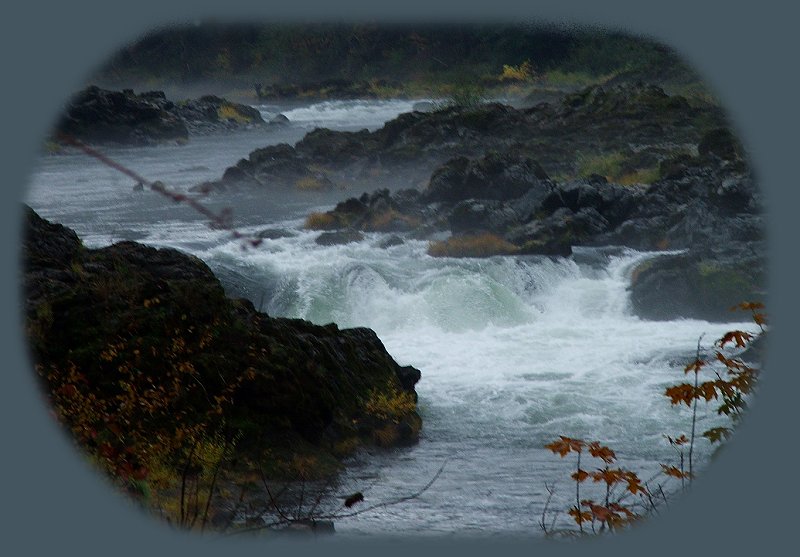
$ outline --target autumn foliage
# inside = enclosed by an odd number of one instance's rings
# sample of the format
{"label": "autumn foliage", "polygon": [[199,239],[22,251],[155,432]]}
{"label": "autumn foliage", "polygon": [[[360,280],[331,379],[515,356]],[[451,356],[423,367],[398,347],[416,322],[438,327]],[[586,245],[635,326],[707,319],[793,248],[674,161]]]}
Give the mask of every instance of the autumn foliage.
{"label": "autumn foliage", "polygon": [[[756,302],[745,302],[731,309],[750,312],[753,320],[760,330],[759,335],[739,330],[729,331],[715,342],[711,357],[702,357],[699,340],[696,357],[684,367],[684,374],[691,376],[693,380],[666,387],[664,394],[673,406],[684,404],[693,410],[690,435],[664,436],[679,457],[677,465],[669,463],[661,464],[661,474],[668,479],[679,480],[682,488],[694,478],[693,452],[696,438],[697,406],[699,402],[718,401],[717,413],[731,418],[731,426],[719,426],[707,429],[701,435],[714,444],[730,437],[733,428],[747,407],[747,399],[757,385],[761,369],[747,363],[739,357],[726,355],[724,349],[729,346],[741,349],[747,348],[761,334],[766,332],[766,317],[762,312],[764,305]],[[610,466],[616,462],[616,453],[598,442],[588,442],[582,439],[560,436],[544,447],[563,458],[571,454],[576,454],[575,471],[569,476],[575,483],[575,504],[566,512],[577,525],[579,534],[616,530],[654,511],[659,502],[666,503],[667,497],[661,484],[651,489],[634,471]],[[605,486],[605,498],[600,502],[581,497],[581,485],[589,481]],[[602,462],[603,466],[590,471],[582,467],[582,457],[586,454]],[[540,523],[546,534],[552,534],[545,521],[547,504]],[[629,496],[637,496],[639,501],[627,502]]]}
{"label": "autumn foliage", "polygon": [[[633,509],[632,504],[624,502],[628,496],[644,497],[649,494],[642,481],[635,472],[621,467],[612,467],[617,458],[614,451],[596,441],[590,442],[580,439],[562,436],[544,447],[563,458],[572,453],[576,453],[576,468],[570,477],[576,483],[575,504],[567,512],[577,525],[582,534],[586,523],[593,533],[621,528],[640,517]],[[603,501],[581,498],[581,485],[590,480],[605,487]],[[584,453],[602,462],[603,466],[590,471],[582,468],[582,457]],[[543,519],[542,526],[547,530]]]}

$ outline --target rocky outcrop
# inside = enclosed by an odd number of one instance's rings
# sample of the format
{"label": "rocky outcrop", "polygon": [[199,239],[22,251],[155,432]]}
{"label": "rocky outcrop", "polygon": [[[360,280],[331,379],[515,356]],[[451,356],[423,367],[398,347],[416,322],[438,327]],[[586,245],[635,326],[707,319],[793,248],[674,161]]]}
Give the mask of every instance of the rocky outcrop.
{"label": "rocky outcrop", "polygon": [[[689,250],[689,257],[655,259],[637,273],[631,288],[635,311],[648,318],[699,317],[719,320],[735,297],[759,297],[764,283],[763,217],[760,198],[741,146],[727,126],[720,108],[668,94],[658,87],[641,83],[590,87],[556,101],[521,110],[495,103],[402,114],[376,131],[342,132],[315,130],[294,146],[287,145],[258,150],[227,171],[220,183],[208,185],[208,191],[240,181],[278,187],[304,182],[344,188],[379,183],[392,187],[345,200],[314,221],[323,230],[391,232],[438,241],[431,255],[512,253],[569,256],[573,246],[621,245],[643,250]],[[660,291],[669,292],[670,304],[659,304]],[[466,237],[442,244],[441,234]],[[671,274],[686,271],[679,281],[670,279]]]}
{"label": "rocky outcrop", "polygon": [[151,377],[151,389],[169,388],[175,373],[189,371],[203,387],[199,406],[245,376],[224,419],[241,434],[241,449],[279,447],[285,451],[310,446],[323,453],[341,454],[341,446],[354,446],[361,442],[393,445],[415,442],[422,423],[416,411],[414,386],[421,376],[418,369],[397,365],[370,328],[340,329],[334,324],[321,326],[297,319],[272,318],[255,310],[250,301],[227,299],[218,280],[201,260],[171,249],[156,249],[129,241],[94,250],[84,248],[73,231],[47,222],[27,208],[23,260],[25,271],[26,321],[32,355],[47,384],[74,369],[97,396],[114,395],[118,369],[137,369]]}
{"label": "rocky outcrop", "polygon": [[146,145],[159,143],[188,141],[190,135],[228,130],[265,124],[257,109],[213,96],[205,96],[195,100],[188,100],[176,103],[168,100],[162,91],[154,91],[135,94],[132,90],[110,91],[91,85],[79,93],[71,100],[55,130],[56,141],[59,134],[66,134],[90,144]]}
{"label": "rocky outcrop", "polygon": [[[432,242],[430,255],[480,255],[512,253],[569,256],[573,246],[625,246],[648,251],[687,250],[679,255],[667,255],[648,261],[635,271],[631,287],[634,310],[647,319],[699,318],[722,321],[731,317],[726,309],[742,301],[763,299],[765,259],[761,196],[739,147],[727,130],[713,129],[699,140],[698,155],[680,154],[660,161],[659,177],[653,184],[616,184],[597,174],[561,182],[551,181],[538,163],[514,146],[503,152],[491,151],[481,158],[454,157],[435,170],[425,190],[379,191],[343,201],[325,215],[327,223],[336,228],[405,232],[421,238],[448,231],[455,239],[448,243]],[[396,222],[393,229],[375,228],[376,222]]]}

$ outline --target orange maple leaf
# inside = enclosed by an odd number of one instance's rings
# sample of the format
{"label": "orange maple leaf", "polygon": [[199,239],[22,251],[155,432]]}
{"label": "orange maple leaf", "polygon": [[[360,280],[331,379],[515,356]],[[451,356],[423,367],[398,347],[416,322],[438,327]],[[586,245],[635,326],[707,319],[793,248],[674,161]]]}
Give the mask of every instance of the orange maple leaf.
{"label": "orange maple leaf", "polygon": [[737,331],[731,331],[725,334],[717,343],[720,347],[724,347],[728,343],[734,342],[737,347],[746,347],[747,343],[754,338],[752,334],[742,331],[735,330]]}
{"label": "orange maple leaf", "polygon": [[608,447],[600,445],[599,442],[593,442],[589,444],[589,451],[592,456],[598,458],[602,460],[606,463],[613,463],[616,457],[615,452]]}
{"label": "orange maple leaf", "polygon": [[680,479],[692,477],[690,473],[681,471],[681,470],[674,466],[669,466],[662,464],[662,471],[665,475],[673,477]]}
{"label": "orange maple leaf", "polygon": [[696,359],[696,360],[692,362],[685,367],[685,373],[689,373],[690,371],[694,371],[695,373],[699,373],[700,369],[706,365],[705,361],[700,359]]}
{"label": "orange maple leaf", "polygon": [[554,453],[558,453],[562,457],[573,451],[578,453],[582,452],[582,447],[584,446],[585,442],[579,439],[575,439],[559,435],[560,439],[544,446],[546,448],[550,450]]}
{"label": "orange maple leaf", "polygon": [[582,482],[586,480],[589,476],[590,474],[584,470],[580,469],[579,470],[571,475],[571,478],[575,480],[577,482]]}
{"label": "orange maple leaf", "polygon": [[671,404],[674,405],[684,403],[690,407],[695,396],[695,390],[693,385],[687,383],[671,386],[665,390],[665,395],[671,399]]}

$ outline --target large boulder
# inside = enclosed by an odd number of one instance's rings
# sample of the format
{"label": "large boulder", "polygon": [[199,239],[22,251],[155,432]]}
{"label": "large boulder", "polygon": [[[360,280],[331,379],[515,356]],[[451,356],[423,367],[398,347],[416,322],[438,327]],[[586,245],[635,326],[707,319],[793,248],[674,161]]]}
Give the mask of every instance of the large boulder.
{"label": "large boulder", "polygon": [[639,265],[634,271],[630,287],[633,310],[640,317],[651,320],[670,320],[682,318],[693,318],[716,322],[732,321],[731,308],[742,302],[763,300],[765,279],[763,268],[763,253],[756,246],[748,245],[721,253],[704,253],[696,251],[675,255],[664,255],[649,260]]}
{"label": "large boulder", "polygon": [[255,310],[249,301],[227,298],[219,281],[201,260],[171,249],[157,249],[128,241],[94,250],[81,247],[73,231],[46,222],[28,208],[24,258],[27,328],[32,356],[48,387],[62,383],[72,369],[80,370],[82,384],[100,398],[114,398],[121,370],[140,370],[151,378],[153,389],[170,389],[172,378],[189,370],[204,388],[187,394],[181,404],[183,419],[193,418],[229,385],[242,381],[225,413],[225,424],[239,432],[242,449],[280,447],[289,451],[305,446],[333,455],[345,440],[360,439],[366,443],[395,444],[414,442],[422,424],[416,411],[414,385],[420,376],[419,370],[395,363],[373,331],[363,328],[341,330],[334,324],[321,326],[297,319],[272,318]]}
{"label": "large boulder", "polygon": [[427,189],[423,193],[423,201],[453,203],[472,198],[497,200],[502,201],[519,198],[531,190],[546,191],[551,185],[548,176],[538,163],[531,158],[512,152],[503,152],[491,151],[482,157],[473,161],[464,157],[453,158],[433,172]]}
{"label": "large boulder", "polygon": [[188,140],[190,134],[208,133],[264,125],[260,112],[255,108],[210,95],[193,100],[187,100],[176,103],[168,100],[162,91],[152,91],[135,94],[133,90],[111,91],[90,85],[71,100],[56,127],[56,141],[59,134],[66,134],[89,144],[147,145],[174,141],[181,142]]}
{"label": "large boulder", "polygon": [[154,92],[136,96],[132,90],[116,91],[107,91],[95,86],[90,86],[75,96],[68,105],[65,113],[56,126],[56,133],[66,134],[88,143],[112,143],[132,145],[143,145],[171,141],[183,141],[188,139],[188,130],[184,121],[170,109],[174,108],[163,96]]}

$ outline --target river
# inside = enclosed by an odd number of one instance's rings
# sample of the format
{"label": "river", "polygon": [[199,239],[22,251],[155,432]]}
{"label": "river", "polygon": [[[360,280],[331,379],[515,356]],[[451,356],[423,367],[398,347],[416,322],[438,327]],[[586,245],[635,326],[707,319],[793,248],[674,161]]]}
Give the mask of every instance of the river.
{"label": "river", "polygon": [[[405,496],[424,486],[444,463],[442,474],[427,491],[415,499],[336,522],[337,533],[344,536],[404,533],[435,536],[505,534],[541,536],[537,524],[548,495],[546,485],[556,486],[550,509],[566,510],[574,501],[573,454],[563,460],[542,447],[562,435],[600,441],[614,448],[621,464],[650,479],[664,462],[677,463],[677,454],[663,436],[689,432],[691,415],[687,408],[671,407],[663,388],[684,379],[683,368],[692,357],[701,334],[708,343],[732,328],[753,328],[741,323],[717,324],[694,320],[647,322],[631,314],[627,289],[634,265],[656,255],[615,248],[576,249],[572,258],[496,257],[485,259],[432,258],[426,254],[427,242],[411,240],[385,250],[377,246],[385,235],[368,232],[362,242],[326,247],[314,243],[317,233],[303,230],[304,216],[359,192],[280,194],[242,190],[215,194],[203,200],[214,208],[232,207],[237,229],[247,233],[280,228],[287,236],[264,241],[258,248],[245,249],[226,232],[209,228],[197,213],[148,191],[134,191],[132,180],[80,153],[42,156],[30,181],[25,200],[43,217],[72,227],[90,248],[126,239],[184,250],[204,259],[232,294],[246,296],[270,315],[300,317],[318,323],[337,322],[341,327],[366,326],[374,329],[396,361],[423,370],[417,388],[424,425],[419,444],[403,449],[362,451],[353,458],[343,478],[343,489],[362,490],[368,505]],[[299,107],[259,106],[266,119],[281,111],[291,120],[288,126],[192,138],[187,145],[103,149],[104,153],[144,175],[181,192],[203,181],[218,179],[224,170],[254,149],[277,143],[294,143],[316,126],[343,130],[376,129],[399,113],[411,110],[413,101],[384,101],[334,101]],[[720,422],[712,408],[700,406],[699,432]],[[697,468],[706,466],[712,449],[704,438],[696,446]],[[562,511],[555,525],[569,525],[569,518]]]}

